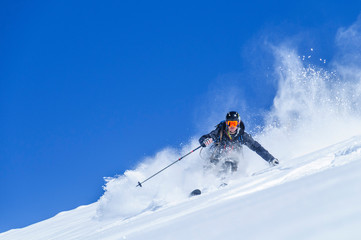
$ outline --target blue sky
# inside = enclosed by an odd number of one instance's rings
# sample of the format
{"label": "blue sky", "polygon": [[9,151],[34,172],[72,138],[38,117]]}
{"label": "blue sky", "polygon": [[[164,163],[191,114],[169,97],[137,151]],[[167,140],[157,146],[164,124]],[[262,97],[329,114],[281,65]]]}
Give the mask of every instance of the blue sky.
{"label": "blue sky", "polygon": [[272,57],[264,42],[279,44],[288,40],[297,46],[297,50],[305,54],[312,47],[318,55],[328,59],[333,57],[335,35],[340,27],[347,27],[356,20],[361,10],[361,1],[271,1],[228,1],[185,1],[173,2],[151,1],[2,1],[0,9],[0,206],[0,232],[28,225],[50,217],[59,212],[96,201],[102,194],[103,177],[113,176],[133,167],[145,157],[152,156],[160,150],[168,146],[176,148],[210,129],[208,114],[215,113],[222,117],[227,111],[238,107],[238,102],[227,104],[227,95],[236,93],[242,103],[246,104],[248,112],[241,114],[250,128],[260,123],[257,115],[271,106],[277,88],[272,75]]}

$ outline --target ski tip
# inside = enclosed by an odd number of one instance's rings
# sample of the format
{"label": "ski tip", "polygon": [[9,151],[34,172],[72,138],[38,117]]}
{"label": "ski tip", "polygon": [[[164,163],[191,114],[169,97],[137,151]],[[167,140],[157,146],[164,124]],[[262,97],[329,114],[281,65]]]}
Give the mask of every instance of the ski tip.
{"label": "ski tip", "polygon": [[189,196],[191,197],[194,196],[201,195],[201,190],[197,189],[196,189],[192,191]]}

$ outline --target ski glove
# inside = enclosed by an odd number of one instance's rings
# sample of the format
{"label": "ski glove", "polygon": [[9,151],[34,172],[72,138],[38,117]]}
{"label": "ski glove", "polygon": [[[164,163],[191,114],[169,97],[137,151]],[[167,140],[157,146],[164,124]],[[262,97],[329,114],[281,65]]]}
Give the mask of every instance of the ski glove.
{"label": "ski glove", "polygon": [[212,143],[213,141],[213,139],[211,138],[206,138],[206,140],[205,138],[201,144],[202,147],[206,147]]}
{"label": "ski glove", "polygon": [[275,158],[270,161],[269,160],[269,164],[272,166],[276,166],[279,165],[279,160]]}

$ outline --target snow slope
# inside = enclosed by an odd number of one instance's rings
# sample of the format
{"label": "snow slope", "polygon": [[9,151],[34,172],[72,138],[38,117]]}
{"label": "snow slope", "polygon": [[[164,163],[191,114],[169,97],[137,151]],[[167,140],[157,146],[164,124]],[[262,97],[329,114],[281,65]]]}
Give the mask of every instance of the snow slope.
{"label": "snow slope", "polygon": [[200,196],[187,198],[143,211],[134,216],[121,218],[101,219],[96,215],[100,202],[78,208],[74,210],[61,213],[52,218],[21,229],[16,229],[0,234],[0,240],[16,240],[31,239],[42,240],[69,239],[85,240],[100,239],[104,240],[133,239],[232,239],[361,239],[361,163],[361,135],[315,152],[283,162],[282,166],[261,174],[253,176],[250,174],[229,180],[229,185],[218,190],[212,189]]}

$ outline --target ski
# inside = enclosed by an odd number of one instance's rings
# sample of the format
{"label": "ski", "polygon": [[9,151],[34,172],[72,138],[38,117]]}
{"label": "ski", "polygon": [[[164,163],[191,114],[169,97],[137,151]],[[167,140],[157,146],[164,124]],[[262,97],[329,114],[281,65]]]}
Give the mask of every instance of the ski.
{"label": "ski", "polygon": [[201,195],[201,190],[200,189],[196,189],[194,190],[190,193],[189,197],[198,196],[196,195]]}
{"label": "ski", "polygon": [[[200,189],[196,189],[192,191],[189,195],[189,197],[197,196],[202,194],[202,191]],[[220,184],[218,188],[219,189],[223,188],[227,186],[228,186],[228,184],[224,182]],[[202,189],[206,191],[208,190],[206,189]]]}

